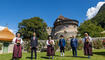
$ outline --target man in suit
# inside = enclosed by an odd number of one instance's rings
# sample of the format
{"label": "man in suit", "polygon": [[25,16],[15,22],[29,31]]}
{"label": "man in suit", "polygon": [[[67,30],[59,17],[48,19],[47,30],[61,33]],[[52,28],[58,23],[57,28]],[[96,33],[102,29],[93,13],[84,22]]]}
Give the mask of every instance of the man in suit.
{"label": "man in suit", "polygon": [[36,34],[37,33],[33,32],[33,36],[31,38],[30,46],[31,44],[30,48],[31,46],[31,60],[33,59],[33,50],[35,54],[35,60],[36,60],[37,56],[37,52],[36,52],[38,44],[38,40],[36,36]]}
{"label": "man in suit", "polygon": [[70,42],[72,50],[73,56],[77,57],[77,53],[78,41],[75,37],[76,36],[72,36],[71,42]]}

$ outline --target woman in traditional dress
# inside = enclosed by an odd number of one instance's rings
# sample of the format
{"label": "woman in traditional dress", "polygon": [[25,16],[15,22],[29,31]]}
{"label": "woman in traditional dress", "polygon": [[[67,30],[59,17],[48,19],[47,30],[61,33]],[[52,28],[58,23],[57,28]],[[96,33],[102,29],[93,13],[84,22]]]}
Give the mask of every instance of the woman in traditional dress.
{"label": "woman in traditional dress", "polygon": [[85,37],[83,38],[84,46],[84,55],[85,55],[89,56],[87,57],[90,58],[90,56],[94,55],[92,53],[92,38],[87,34],[89,33],[85,33]]}
{"label": "woman in traditional dress", "polygon": [[18,59],[22,57],[22,46],[21,46],[23,42],[22,37],[21,39],[21,35],[18,31],[16,34],[16,36],[13,40],[14,45],[13,52],[13,60]]}
{"label": "woman in traditional dress", "polygon": [[55,53],[54,49],[54,45],[55,45],[54,40],[52,40],[52,36],[48,36],[48,40],[46,41],[47,47],[47,56],[49,56],[49,60],[51,55],[53,60],[54,58]]}

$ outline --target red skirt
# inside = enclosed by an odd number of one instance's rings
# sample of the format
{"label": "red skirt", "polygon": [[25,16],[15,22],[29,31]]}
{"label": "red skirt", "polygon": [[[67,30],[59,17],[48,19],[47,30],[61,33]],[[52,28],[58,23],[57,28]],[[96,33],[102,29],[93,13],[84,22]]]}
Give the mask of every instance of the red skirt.
{"label": "red skirt", "polygon": [[20,45],[15,44],[13,50],[13,58],[21,58],[22,56],[22,46]]}
{"label": "red skirt", "polygon": [[85,43],[84,46],[84,55],[91,56],[93,55],[92,50],[92,43]]}
{"label": "red skirt", "polygon": [[54,56],[55,54],[54,47],[50,46],[47,46],[47,56]]}

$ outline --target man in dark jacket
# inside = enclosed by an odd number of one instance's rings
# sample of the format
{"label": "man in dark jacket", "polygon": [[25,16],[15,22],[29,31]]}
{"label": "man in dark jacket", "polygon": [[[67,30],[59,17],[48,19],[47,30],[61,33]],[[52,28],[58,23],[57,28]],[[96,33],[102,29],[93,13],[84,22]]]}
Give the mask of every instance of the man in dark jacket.
{"label": "man in dark jacket", "polygon": [[35,60],[37,57],[37,52],[36,52],[38,44],[38,40],[36,36],[36,34],[37,33],[33,32],[33,37],[31,37],[31,42],[30,43],[31,47],[30,45],[31,49],[31,59],[33,59],[33,50],[35,54]]}
{"label": "man in dark jacket", "polygon": [[63,35],[60,36],[59,44],[61,55],[62,56],[64,56],[64,52],[66,51],[64,51],[66,43]]}
{"label": "man in dark jacket", "polygon": [[74,37],[76,36],[72,36],[71,42],[70,43],[72,48],[73,56],[77,56],[77,52],[78,40]]}

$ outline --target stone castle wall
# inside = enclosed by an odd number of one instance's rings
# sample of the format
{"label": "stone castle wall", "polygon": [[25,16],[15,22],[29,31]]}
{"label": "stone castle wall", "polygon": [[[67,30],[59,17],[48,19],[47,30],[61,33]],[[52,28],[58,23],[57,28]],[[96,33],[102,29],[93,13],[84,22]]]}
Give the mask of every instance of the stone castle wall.
{"label": "stone castle wall", "polygon": [[63,33],[64,31],[69,32],[79,32],[77,30],[77,26],[76,25],[72,25],[66,24],[68,25],[60,25],[55,28],[55,33]]}
{"label": "stone castle wall", "polygon": [[57,26],[54,30],[54,35],[57,40],[60,36],[61,35],[63,35],[67,38],[74,36],[76,36],[78,31],[77,29],[77,25],[73,25],[68,24],[64,25],[61,25]]}

